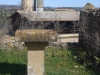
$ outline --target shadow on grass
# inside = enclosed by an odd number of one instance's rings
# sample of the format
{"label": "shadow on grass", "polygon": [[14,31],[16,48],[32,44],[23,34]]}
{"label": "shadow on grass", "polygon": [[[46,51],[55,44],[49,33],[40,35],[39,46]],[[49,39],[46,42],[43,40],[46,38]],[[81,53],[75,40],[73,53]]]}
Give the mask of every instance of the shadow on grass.
{"label": "shadow on grass", "polygon": [[2,63],[0,63],[0,75],[27,75],[27,66],[26,65],[16,64]]}

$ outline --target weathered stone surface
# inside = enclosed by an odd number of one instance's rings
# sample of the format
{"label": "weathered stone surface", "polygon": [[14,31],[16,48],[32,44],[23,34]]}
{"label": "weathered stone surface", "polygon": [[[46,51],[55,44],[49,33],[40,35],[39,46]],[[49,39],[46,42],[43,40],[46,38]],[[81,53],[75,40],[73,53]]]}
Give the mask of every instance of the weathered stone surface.
{"label": "weathered stone surface", "polygon": [[22,10],[27,11],[32,11],[33,9],[33,1],[31,0],[22,0]]}
{"label": "weathered stone surface", "polygon": [[87,11],[93,9],[95,9],[95,6],[90,3],[87,3],[83,8],[81,11]]}
{"label": "weathered stone surface", "polygon": [[[39,22],[44,21],[53,21],[51,22],[56,21],[78,21],[79,19],[80,12],[78,11],[45,11],[41,12],[33,11],[28,12],[30,11],[24,11],[18,10],[17,13],[18,13],[22,16],[23,16],[27,19],[34,22],[35,21],[36,22],[37,21],[41,21]],[[12,15],[13,17],[9,17],[13,19],[14,16],[13,15],[12,13]],[[22,21],[24,19],[22,18],[21,18]],[[63,16],[63,14],[64,14],[64,15]],[[16,16],[16,15],[15,14],[15,16]],[[15,23],[16,23],[16,22],[15,21]],[[34,24],[34,23],[33,22],[33,24]],[[19,20],[20,20],[20,19],[19,19]]]}
{"label": "weathered stone surface", "polygon": [[25,42],[25,46],[27,47],[28,51],[28,69],[27,67],[28,71],[28,75],[43,75],[44,73],[44,50],[47,45],[48,47],[48,44],[50,41],[55,42],[57,41],[57,38],[58,36],[56,32],[52,30],[38,30],[34,29],[36,30],[17,30],[15,34],[16,40],[17,41],[21,41]]}
{"label": "weathered stone surface", "polygon": [[43,75],[44,71],[45,73],[44,66],[44,51],[45,47],[49,44],[46,42],[29,42],[25,43],[28,49],[28,75]]}
{"label": "weathered stone surface", "polygon": [[15,34],[16,40],[17,41],[30,42],[45,42],[54,41],[52,42],[57,41],[57,37],[58,37],[56,32],[52,30],[40,30],[34,29],[36,30],[17,30]]}
{"label": "weathered stone surface", "polygon": [[49,46],[53,46],[54,47],[67,49],[68,47],[68,43],[66,42],[51,42],[50,41]]}
{"label": "weathered stone surface", "polygon": [[15,41],[15,37],[9,36],[10,35],[5,35],[1,37],[0,40],[0,48],[2,49],[9,50],[14,49],[21,50],[25,49],[25,46],[24,42],[17,41],[19,42]]}
{"label": "weathered stone surface", "polygon": [[82,11],[81,10],[80,17],[80,26],[79,39],[79,43],[84,45],[89,49],[93,50],[93,52],[92,50],[93,54],[100,57],[100,9],[94,8],[96,9],[93,9],[85,11],[86,10]]}

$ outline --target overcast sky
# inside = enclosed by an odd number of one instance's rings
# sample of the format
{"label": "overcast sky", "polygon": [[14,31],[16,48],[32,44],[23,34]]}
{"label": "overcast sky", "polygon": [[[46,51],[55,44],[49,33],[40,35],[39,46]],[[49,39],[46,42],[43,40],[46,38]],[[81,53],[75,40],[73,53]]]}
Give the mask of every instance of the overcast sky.
{"label": "overcast sky", "polygon": [[[56,7],[83,7],[86,3],[90,2],[88,3],[92,3],[95,7],[100,7],[100,0],[44,0],[44,8],[45,6]],[[4,4],[13,5],[17,5],[21,4],[21,0],[0,0],[0,4]]]}

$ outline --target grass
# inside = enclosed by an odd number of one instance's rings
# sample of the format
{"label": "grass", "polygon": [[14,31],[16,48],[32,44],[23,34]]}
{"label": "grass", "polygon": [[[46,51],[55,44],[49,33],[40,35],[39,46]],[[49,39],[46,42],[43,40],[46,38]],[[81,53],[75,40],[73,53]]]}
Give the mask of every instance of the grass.
{"label": "grass", "polygon": [[28,58],[25,58],[27,55],[26,56],[27,52],[26,50],[19,51],[21,50],[7,50],[9,51],[5,50],[0,50],[0,63],[6,63],[4,62],[12,64],[14,63],[15,64],[28,64],[26,63],[27,59]]}
{"label": "grass", "polygon": [[49,48],[51,47],[47,48],[47,49],[45,53],[45,67],[46,75],[92,75],[92,72],[89,70],[85,68],[85,66],[79,64],[73,59],[73,55],[72,55],[70,50],[61,49],[53,48]]}
{"label": "grass", "polygon": [[0,75],[25,75],[27,71],[27,65],[26,67],[27,61],[27,57],[26,59],[27,53],[27,51],[26,50],[22,51],[16,50],[8,50],[10,51],[4,50],[0,50]]}
{"label": "grass", "polygon": [[[46,75],[92,75],[91,71],[87,69],[82,65],[79,64],[75,61],[74,60],[70,50],[60,49],[53,47],[46,47],[45,54],[45,71]],[[8,51],[4,50],[0,50],[0,75],[25,75],[27,72],[27,50],[20,51],[18,50],[10,50]]]}

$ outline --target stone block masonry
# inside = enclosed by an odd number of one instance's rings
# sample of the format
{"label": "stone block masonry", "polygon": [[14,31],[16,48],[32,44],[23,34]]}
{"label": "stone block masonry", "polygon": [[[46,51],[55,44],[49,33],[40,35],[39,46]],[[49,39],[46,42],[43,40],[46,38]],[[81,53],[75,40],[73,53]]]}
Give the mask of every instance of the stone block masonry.
{"label": "stone block masonry", "polygon": [[97,8],[93,9],[95,8],[91,9],[87,9],[83,11],[80,12],[80,24],[79,39],[79,43],[85,45],[85,47],[86,47],[90,50],[91,49],[94,56],[100,57],[100,9]]}
{"label": "stone block masonry", "polygon": [[25,46],[27,47],[28,51],[28,70],[27,68],[28,72],[28,75],[44,75],[44,71],[45,73],[44,68],[44,50],[47,45],[48,47],[48,43],[51,41],[52,42],[56,42],[57,40],[57,36],[58,36],[56,32],[52,30],[17,30],[15,34],[16,40],[16,41],[20,41],[25,42]]}
{"label": "stone block masonry", "polygon": [[22,10],[27,11],[33,11],[33,1],[31,0],[22,0]]}

